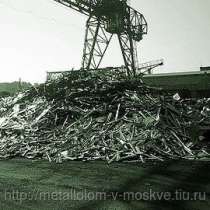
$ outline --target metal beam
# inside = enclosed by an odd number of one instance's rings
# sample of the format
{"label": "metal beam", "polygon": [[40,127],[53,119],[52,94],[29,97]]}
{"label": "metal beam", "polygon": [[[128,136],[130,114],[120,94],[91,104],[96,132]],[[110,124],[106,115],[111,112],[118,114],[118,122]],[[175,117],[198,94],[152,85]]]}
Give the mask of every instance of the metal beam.
{"label": "metal beam", "polygon": [[105,30],[103,24],[100,20],[100,19],[94,17],[90,17],[87,22],[86,25],[86,31],[84,48],[83,52],[82,67],[84,70],[97,69],[99,66],[101,62],[108,47],[110,42],[113,35],[112,34],[108,34]]}
{"label": "metal beam", "polygon": [[122,53],[125,65],[127,71],[127,75],[129,76],[133,75],[134,77],[136,74],[135,57],[134,50],[134,46],[133,41],[129,34],[123,33],[125,34],[122,34],[118,35],[118,37]]}

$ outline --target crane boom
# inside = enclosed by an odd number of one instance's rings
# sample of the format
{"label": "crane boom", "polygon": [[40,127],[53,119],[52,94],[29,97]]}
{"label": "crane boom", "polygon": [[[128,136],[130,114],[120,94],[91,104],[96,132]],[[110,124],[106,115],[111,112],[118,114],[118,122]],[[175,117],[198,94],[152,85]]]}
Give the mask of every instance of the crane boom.
{"label": "crane boom", "polygon": [[63,5],[73,9],[79,12],[88,16],[94,11],[91,10],[91,6],[87,4],[87,1],[86,3],[82,1],[76,0],[53,0]]}
{"label": "crane boom", "polygon": [[135,74],[137,68],[136,63],[137,63],[135,43],[141,41],[144,34],[147,34],[148,29],[146,20],[142,14],[127,5],[127,0],[53,0],[59,3],[75,10],[89,17],[87,21],[86,28],[85,44],[83,52],[83,57],[82,68],[88,70],[91,68],[96,69],[98,68],[106,51],[111,40],[113,35],[117,34],[119,41],[124,61],[128,74]]}

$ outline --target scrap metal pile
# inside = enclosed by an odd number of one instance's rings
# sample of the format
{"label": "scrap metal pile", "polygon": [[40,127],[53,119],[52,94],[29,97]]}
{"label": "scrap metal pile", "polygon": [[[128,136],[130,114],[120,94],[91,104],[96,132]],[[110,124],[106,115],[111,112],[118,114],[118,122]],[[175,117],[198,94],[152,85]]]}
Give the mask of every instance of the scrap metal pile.
{"label": "scrap metal pile", "polygon": [[109,163],[113,161],[138,161],[176,159],[182,158],[187,159],[198,159],[210,156],[203,148],[195,149],[199,141],[199,131],[198,127],[204,125],[210,125],[210,99],[205,99],[197,101],[190,100],[186,101],[181,100],[178,96],[173,97],[164,93],[157,89],[145,86],[141,83],[140,79],[127,79],[121,74],[88,72],[78,71],[53,81],[49,81],[35,88],[33,88],[14,97],[1,99],[0,104],[0,158],[22,157],[34,159],[47,159],[50,161],[61,162],[64,160],[107,160]]}

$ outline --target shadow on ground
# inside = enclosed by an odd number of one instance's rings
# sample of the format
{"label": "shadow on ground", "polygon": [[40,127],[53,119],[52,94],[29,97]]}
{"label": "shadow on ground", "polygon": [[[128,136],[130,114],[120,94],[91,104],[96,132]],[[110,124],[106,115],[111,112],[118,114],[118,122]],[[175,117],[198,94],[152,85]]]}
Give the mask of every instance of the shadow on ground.
{"label": "shadow on ground", "polygon": [[172,161],[145,165],[139,164],[124,164],[117,163],[109,165],[103,162],[92,162],[88,163],[82,162],[68,162],[61,164],[57,164],[40,161],[32,161],[19,159],[0,161],[0,209],[7,210],[91,210],[169,210],[210,210],[210,204],[209,196],[210,188],[210,166],[209,162],[185,161]]}

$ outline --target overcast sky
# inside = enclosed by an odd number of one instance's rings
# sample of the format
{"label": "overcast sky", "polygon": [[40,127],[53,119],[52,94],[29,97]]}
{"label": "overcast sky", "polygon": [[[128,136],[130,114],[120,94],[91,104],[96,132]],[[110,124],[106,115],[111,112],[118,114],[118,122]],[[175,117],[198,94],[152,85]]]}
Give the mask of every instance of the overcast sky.
{"label": "overcast sky", "polygon": [[[67,70],[73,67],[76,69],[80,67],[84,40],[86,16],[64,7],[60,5],[52,0],[0,0],[0,67],[1,73],[0,82],[18,80],[21,76],[22,80],[33,82],[41,82],[45,80],[46,76],[46,71],[52,71]],[[149,33],[138,46],[138,54],[140,62],[148,61],[161,58],[165,58],[165,66],[156,70],[156,72],[164,72],[187,71],[199,70],[200,66],[210,65],[210,0],[132,0],[130,5],[145,15],[149,26]],[[101,66],[118,66],[123,64],[122,57],[117,39],[113,39],[110,47]]]}

